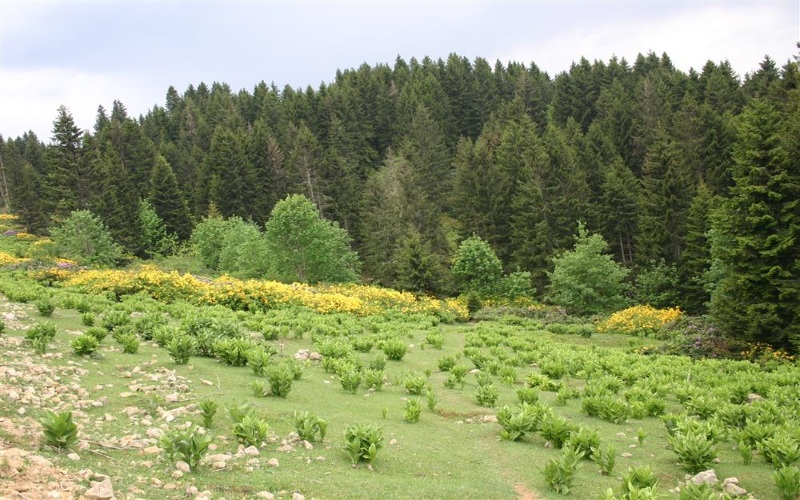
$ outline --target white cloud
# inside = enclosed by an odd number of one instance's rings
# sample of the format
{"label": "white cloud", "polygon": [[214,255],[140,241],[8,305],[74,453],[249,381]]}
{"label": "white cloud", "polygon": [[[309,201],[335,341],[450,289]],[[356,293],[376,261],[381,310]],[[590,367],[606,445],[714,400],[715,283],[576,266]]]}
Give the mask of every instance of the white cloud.
{"label": "white cloud", "polygon": [[566,70],[583,56],[591,61],[597,59],[606,61],[614,55],[626,58],[631,64],[639,53],[645,54],[651,51],[659,55],[666,52],[676,67],[687,72],[690,67],[699,69],[709,60],[717,62],[727,60],[741,76],[756,69],[767,53],[781,65],[796,52],[795,43],[800,37],[798,30],[798,3],[762,3],[727,4],[688,4],[682,9],[658,19],[633,18],[600,26],[585,24],[577,26],[543,41],[517,45],[498,58],[503,61],[534,62],[553,76],[559,72]]}
{"label": "white cloud", "polygon": [[133,116],[143,113],[154,104],[153,95],[160,95],[166,92],[165,88],[154,89],[148,83],[128,74],[94,74],[80,71],[45,69],[34,70],[4,71],[0,77],[0,129],[5,137],[16,137],[32,129],[41,140],[48,141],[51,135],[52,123],[56,117],[58,107],[63,104],[69,108],[78,128],[91,130],[95,122],[97,107],[101,104],[109,110],[114,99],[120,100]]}

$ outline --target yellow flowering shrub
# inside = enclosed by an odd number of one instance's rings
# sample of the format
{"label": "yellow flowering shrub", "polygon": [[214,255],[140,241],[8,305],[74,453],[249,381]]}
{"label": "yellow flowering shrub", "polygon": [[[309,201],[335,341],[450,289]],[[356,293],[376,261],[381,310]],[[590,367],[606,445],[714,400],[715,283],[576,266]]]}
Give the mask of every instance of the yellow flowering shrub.
{"label": "yellow flowering shrub", "polygon": [[789,363],[793,362],[796,359],[786,351],[782,349],[775,349],[767,343],[752,343],[746,350],[741,352],[742,357],[750,361],[759,363],[763,365],[768,362]]}
{"label": "yellow flowering shrub", "polygon": [[16,257],[5,252],[0,252],[0,266],[12,265],[21,263],[26,261],[29,259],[20,258]]}
{"label": "yellow flowering shrub", "polygon": [[260,311],[300,306],[321,313],[349,313],[364,316],[372,315],[390,309],[406,313],[421,313],[434,314],[450,320],[465,320],[468,316],[465,305],[457,300],[442,301],[427,297],[419,298],[409,293],[363,285],[321,285],[313,286],[298,283],[290,284],[261,280],[241,280],[225,276],[210,280],[174,271],[166,272],[152,266],[143,266],[134,270],[80,270],[68,276],[64,282],[66,287],[76,287],[95,294],[110,292],[118,297],[143,292],[160,301],[171,302],[180,299],[202,305],[220,305],[236,310]]}
{"label": "yellow flowering shrub", "polygon": [[601,333],[619,333],[645,336],[656,334],[664,328],[672,324],[680,318],[682,314],[679,308],[658,309],[648,305],[637,305],[617,312],[597,325],[597,331]]}
{"label": "yellow flowering shrub", "polygon": [[18,216],[14,214],[4,213],[0,213],[0,222],[13,222],[17,220]]}

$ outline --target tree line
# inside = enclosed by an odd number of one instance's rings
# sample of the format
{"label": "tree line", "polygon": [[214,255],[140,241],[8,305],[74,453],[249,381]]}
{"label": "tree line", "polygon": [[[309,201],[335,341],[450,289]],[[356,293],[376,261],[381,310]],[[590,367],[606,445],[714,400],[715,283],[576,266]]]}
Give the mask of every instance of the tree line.
{"label": "tree line", "polygon": [[800,300],[798,257],[800,142],[800,76],[797,59],[780,65],[767,55],[757,70],[740,78],[727,62],[711,62],[687,73],[675,68],[667,55],[647,54],[628,60],[590,61],[583,58],[552,78],[533,64],[472,61],[452,53],[446,60],[417,59],[337,71],[333,82],[303,90],[260,83],[251,90],[235,92],[224,83],[190,85],[182,94],[170,86],[165,103],[134,119],[117,100],[110,111],[99,106],[93,131],[80,131],[66,107],[59,108],[48,144],[31,132],[0,143],[7,208],[19,214],[30,232],[42,233],[74,210],[90,210],[105,222],[118,244],[131,254],[148,257],[142,225],[134,222],[145,201],[179,242],[188,240],[195,226],[210,216],[237,217],[264,227],[275,204],[290,194],[303,194],[324,218],[346,230],[361,261],[363,278],[392,287],[439,294],[455,292],[449,266],[460,242],[474,234],[490,244],[507,273],[527,272],[537,294],[546,290],[555,257],[573,246],[580,220],[588,232],[602,235],[614,260],[629,270],[635,300],[659,306],[679,306],[693,313],[713,312],[725,329],[744,330],[747,336],[785,344],[798,333],[797,311]]}

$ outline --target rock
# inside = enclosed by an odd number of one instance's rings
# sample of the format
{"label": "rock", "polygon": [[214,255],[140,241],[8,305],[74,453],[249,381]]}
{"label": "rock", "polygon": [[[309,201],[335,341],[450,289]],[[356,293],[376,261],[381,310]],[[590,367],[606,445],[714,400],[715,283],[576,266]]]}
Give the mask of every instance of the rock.
{"label": "rock", "polygon": [[748,492],[743,488],[734,483],[728,483],[723,487],[723,491],[728,494],[732,496],[745,496]]}
{"label": "rock", "polygon": [[212,469],[217,470],[221,470],[226,468],[227,466],[227,462],[223,461],[216,461],[212,463]]}
{"label": "rock", "polygon": [[83,494],[85,498],[91,500],[109,500],[114,497],[113,488],[110,479],[107,478],[100,482],[93,482],[91,488]]}
{"label": "rock", "polygon": [[625,452],[627,453],[622,453],[620,456],[623,458],[631,458],[633,455],[630,453],[629,453]]}
{"label": "rock", "polygon": [[294,447],[291,447],[293,446],[286,444],[288,445],[283,445],[279,447],[278,447],[276,451],[281,452],[289,452],[294,451]]}
{"label": "rock", "polygon": [[174,403],[178,401],[180,396],[176,393],[172,393],[165,396],[165,401],[168,403]]}
{"label": "rock", "polygon": [[714,469],[710,469],[699,473],[692,477],[691,480],[694,484],[706,484],[710,486],[716,485],[719,481],[717,477]]}
{"label": "rock", "polygon": [[68,459],[72,461],[80,461],[81,458],[80,457],[78,454],[73,452],[74,453],[69,453],[67,456]]}
{"label": "rock", "polygon": [[176,470],[172,472],[171,476],[172,478],[177,480],[182,478],[184,474],[183,472],[179,470]]}
{"label": "rock", "polygon": [[303,495],[298,492],[293,492],[292,496],[292,500],[305,500],[305,499],[304,495]]}
{"label": "rock", "polygon": [[260,455],[260,451],[254,446],[249,446],[243,450],[244,455],[253,456],[258,456]]}
{"label": "rock", "polygon": [[760,395],[756,393],[752,393],[747,395],[747,402],[749,403],[753,403],[758,401],[762,401],[764,398]]}
{"label": "rock", "polygon": [[16,401],[20,399],[20,397],[19,393],[13,390],[10,390],[7,395],[8,399],[12,401]]}
{"label": "rock", "polygon": [[151,427],[149,428],[148,428],[145,434],[149,438],[157,439],[163,436],[164,432],[160,429],[155,427]]}
{"label": "rock", "polygon": [[268,500],[274,500],[275,496],[270,492],[266,491],[262,491],[260,492],[259,492],[255,495],[257,499],[258,498]]}
{"label": "rock", "polygon": [[149,461],[144,461],[140,463],[141,466],[145,468],[149,469],[153,467],[153,462],[148,460]]}
{"label": "rock", "polygon": [[206,457],[206,461],[213,463],[213,462],[226,461],[230,460],[233,456],[229,454],[213,454],[215,455],[210,455]]}
{"label": "rock", "polygon": [[397,444],[397,440],[395,439],[391,439],[389,443],[390,445],[394,445]]}
{"label": "rock", "polygon": [[723,488],[729,484],[734,484],[738,485],[740,483],[739,482],[738,478],[734,477],[730,477],[723,480],[722,485]]}
{"label": "rock", "polygon": [[267,463],[268,466],[271,467],[277,468],[280,465],[278,459],[276,458],[271,458]]}
{"label": "rock", "polygon": [[322,356],[320,353],[316,352],[312,352],[309,356],[309,359],[312,361],[320,361],[322,360]]}
{"label": "rock", "polygon": [[301,443],[306,450],[311,450],[314,448],[312,444],[309,441],[305,440]]}
{"label": "rock", "polygon": [[161,449],[157,446],[152,446],[142,449],[142,454],[149,455],[156,455],[161,453]]}
{"label": "rock", "polygon": [[183,461],[177,461],[175,465],[176,470],[186,473],[190,473],[190,468],[189,464]]}

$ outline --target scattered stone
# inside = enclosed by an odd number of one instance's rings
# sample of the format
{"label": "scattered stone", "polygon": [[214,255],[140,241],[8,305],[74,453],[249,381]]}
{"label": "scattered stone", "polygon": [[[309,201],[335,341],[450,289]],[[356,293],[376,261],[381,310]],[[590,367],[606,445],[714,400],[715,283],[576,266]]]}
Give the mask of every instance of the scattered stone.
{"label": "scattered stone", "polygon": [[176,393],[172,393],[165,396],[165,401],[168,403],[174,403],[178,401],[180,396]]}
{"label": "scattered stone", "polygon": [[306,450],[311,450],[314,448],[312,444],[309,441],[305,440],[301,443]]}
{"label": "scattered stone", "polygon": [[227,466],[227,462],[223,461],[217,461],[212,463],[212,469],[217,470],[222,470],[226,468]]}
{"label": "scattered stone", "polygon": [[153,477],[152,479],[151,477],[151,485],[154,487],[159,488],[163,486],[163,482],[157,478]]}
{"label": "scattered stone", "polygon": [[618,437],[622,437],[622,438],[626,437],[626,434],[624,432],[620,432],[615,435]]}
{"label": "scattered stone", "polygon": [[390,445],[394,445],[397,444],[397,440],[395,439],[391,439],[389,442]]}
{"label": "scattered stone", "polygon": [[172,478],[177,480],[182,478],[184,474],[183,472],[179,470],[176,470],[172,472],[171,476]]}
{"label": "scattered stone", "polygon": [[266,491],[261,491],[256,494],[256,498],[258,498],[266,500],[274,500],[275,496],[270,492]]}
{"label": "scattered stone", "polygon": [[281,452],[290,452],[294,451],[294,447],[290,445],[286,444],[286,445],[279,446],[276,450],[276,451]]}
{"label": "scattered stone", "polygon": [[692,477],[691,480],[694,484],[706,484],[710,486],[716,485],[719,481],[717,477],[714,469],[709,469],[701,472]]}
{"label": "scattered stone", "polygon": [[74,453],[69,453],[67,456],[68,459],[72,461],[80,461],[81,458],[80,457],[78,454],[73,452]]}
{"label": "scattered stone", "polygon": [[626,452],[619,455],[623,458],[631,458],[633,455],[630,453]]}
{"label": "scattered stone", "polygon": [[143,467],[149,469],[153,467],[153,462],[151,461],[143,461],[139,464]]}
{"label": "scattered stone", "polygon": [[260,455],[260,451],[254,446],[249,446],[243,450],[244,455],[253,456],[258,456]]}
{"label": "scattered stone", "polygon": [[113,488],[110,480],[107,476],[103,481],[97,482],[93,482],[91,487],[84,495],[85,498],[91,500],[109,500],[114,497]]}
{"label": "scattered stone", "polygon": [[310,356],[309,354],[309,359],[312,361],[321,361],[323,357],[320,353],[316,352],[311,352]]}
{"label": "scattered stone", "polygon": [[293,492],[292,496],[292,500],[305,500],[305,499],[304,495],[303,495],[298,492]]}
{"label": "scattered stone", "polygon": [[175,465],[176,470],[186,473],[190,473],[190,468],[189,464],[183,461],[177,461]]}
{"label": "scattered stone", "polygon": [[723,491],[728,494],[732,496],[744,496],[749,493],[743,488],[734,483],[728,483],[723,487]]}
{"label": "scattered stone", "polygon": [[191,486],[186,489],[186,495],[189,496],[194,496],[198,494],[199,493],[199,489],[195,486]]}
{"label": "scattered stone", "polygon": [[157,446],[150,446],[143,449],[142,449],[141,453],[145,455],[156,455],[161,453],[161,449]]}
{"label": "scattered stone", "polygon": [[761,401],[765,398],[762,396],[756,393],[752,393],[747,395],[747,402],[750,403]]}
{"label": "scattered stone", "polygon": [[267,463],[268,466],[271,467],[277,468],[280,465],[278,459],[276,458],[271,458]]}

